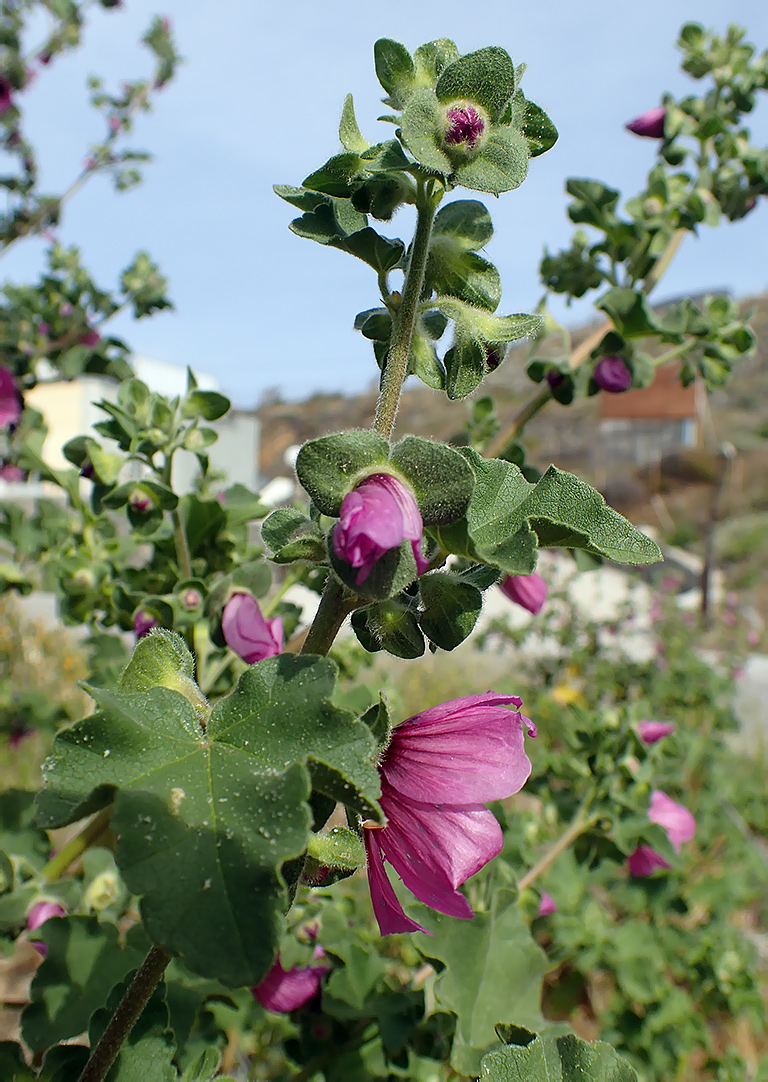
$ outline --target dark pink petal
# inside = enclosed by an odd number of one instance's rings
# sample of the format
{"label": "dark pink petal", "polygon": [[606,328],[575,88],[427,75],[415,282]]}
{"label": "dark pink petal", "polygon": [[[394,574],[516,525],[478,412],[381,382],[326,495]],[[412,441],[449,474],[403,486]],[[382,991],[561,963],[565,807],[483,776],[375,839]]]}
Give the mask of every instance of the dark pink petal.
{"label": "dark pink petal", "polygon": [[632,385],[632,373],[623,359],[617,356],[604,356],[595,367],[593,377],[598,386],[603,390],[609,393],[621,393],[627,391]]}
{"label": "dark pink petal", "polygon": [[403,797],[382,779],[381,807],[387,817],[387,826],[377,833],[377,840],[383,852],[407,887],[425,904],[454,916],[472,916],[472,910],[464,897],[455,889],[501,851],[503,843],[501,828],[492,813],[482,805],[443,805],[420,802]]}
{"label": "dark pink petal", "polygon": [[419,575],[427,568],[428,562],[421,554],[423,523],[412,491],[391,474],[376,474],[365,479],[351,492],[345,496],[340,509],[340,519],[333,533],[334,550],[337,556],[360,570],[356,580],[359,585],[368,577],[373,566],[384,554],[407,540],[411,542]]}
{"label": "dark pink petal", "polygon": [[649,846],[641,845],[628,857],[627,862],[630,873],[634,876],[641,877],[648,877],[657,869],[670,869],[671,865],[659,854]]}
{"label": "dark pink petal", "polygon": [[647,745],[651,745],[674,732],[675,728],[675,724],[651,720],[639,722],[637,728],[642,741]]}
{"label": "dark pink petal", "polygon": [[508,598],[534,615],[538,614],[545,602],[548,592],[547,584],[541,576],[536,573],[528,575],[507,575],[499,584],[502,591]]}
{"label": "dark pink petal", "polygon": [[17,424],[21,416],[22,408],[21,397],[17,389],[14,374],[7,368],[0,365],[0,429]]}
{"label": "dark pink petal", "polygon": [[268,657],[276,656],[281,652],[283,644],[283,630],[281,617],[265,619],[256,600],[249,594],[239,592],[232,595],[225,604],[222,616],[222,630],[227,646],[248,664],[253,664]]}
{"label": "dark pink petal", "polygon": [[382,935],[415,931],[428,931],[406,916],[396,896],[385,870],[377,836],[382,831],[365,829],[363,835],[367,856],[368,875],[373,909]]}
{"label": "dark pink petal", "polygon": [[438,803],[461,804],[480,804],[489,800],[502,799],[519,791],[531,773],[531,763],[524,750],[523,718],[517,711],[508,709],[505,704],[521,705],[519,697],[488,693],[454,700],[418,714],[394,728],[380,768],[387,781],[405,797]]}
{"label": "dark pink petal", "polygon": [[[263,1007],[274,1012],[283,1013],[296,1009],[319,993],[322,982],[323,975],[329,971],[330,965],[308,966],[296,966],[287,971],[283,969],[278,958],[260,984],[252,989],[253,995]],[[319,956],[323,955],[322,948]]]}
{"label": "dark pink petal", "polygon": [[659,790],[653,791],[648,817],[650,821],[664,828],[673,847],[679,852],[683,843],[692,840],[696,831],[696,820],[689,810],[674,801],[666,794]]}
{"label": "dark pink petal", "polygon": [[[50,919],[59,918],[66,916],[66,911],[60,904],[49,901],[41,901],[32,906],[27,916],[26,927],[31,931],[41,926]],[[30,940],[32,946],[42,957],[46,956],[48,948],[46,942]]]}

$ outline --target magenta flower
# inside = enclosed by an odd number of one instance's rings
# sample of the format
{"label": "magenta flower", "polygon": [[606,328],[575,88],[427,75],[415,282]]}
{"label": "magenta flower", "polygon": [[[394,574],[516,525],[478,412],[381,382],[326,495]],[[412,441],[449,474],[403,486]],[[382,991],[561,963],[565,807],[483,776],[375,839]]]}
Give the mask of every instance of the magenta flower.
{"label": "magenta flower", "polygon": [[[36,929],[50,919],[65,917],[66,911],[60,904],[49,901],[41,901],[32,906],[27,916],[26,924],[29,931]],[[45,957],[47,950],[47,945],[40,941],[30,941],[32,945],[38,953]]]}
{"label": "magenta flower", "polygon": [[542,891],[537,916],[540,917],[548,916],[557,911],[558,907],[552,896],[545,891]]}
{"label": "magenta flower", "polygon": [[657,868],[670,869],[671,865],[648,845],[641,845],[627,858],[627,864],[631,875],[638,877],[649,877]]}
{"label": "magenta flower", "polygon": [[[267,974],[260,984],[251,989],[253,995],[264,1008],[277,1013],[287,1013],[303,1005],[319,993],[323,977],[331,968],[328,964],[308,966],[295,966],[287,971],[283,969],[278,956]],[[325,956],[323,949],[318,945],[313,952],[314,959],[319,959]]]}
{"label": "magenta flower", "polygon": [[650,110],[634,118],[625,125],[626,129],[635,134],[640,136],[659,139],[663,137],[666,112],[666,108],[662,106]]}
{"label": "magenta flower", "polygon": [[16,385],[14,374],[9,368],[0,366],[0,430],[9,426],[17,424],[21,416],[22,408],[22,400]]}
{"label": "magenta flower", "polygon": [[528,575],[507,575],[499,584],[500,588],[507,598],[524,608],[534,615],[538,614],[545,602],[548,592],[547,584],[541,576],[536,573]]}
{"label": "magenta flower", "polygon": [[129,499],[129,504],[131,508],[139,514],[143,514],[149,511],[155,506],[155,502],[149,494],[137,488],[131,495]]}
{"label": "magenta flower", "polygon": [[638,723],[637,727],[641,740],[647,745],[651,745],[674,732],[675,728],[675,724],[652,720],[645,720]]}
{"label": "magenta flower", "polygon": [[753,629],[749,631],[748,630],[746,638],[749,645],[754,646],[758,645],[760,641],[760,633],[756,630]]}
{"label": "magenta flower", "polygon": [[232,595],[225,604],[222,616],[222,630],[227,646],[249,665],[269,657],[275,656],[281,653],[284,639],[282,618],[265,619],[256,600],[250,594],[239,592]]}
{"label": "magenta flower", "polygon": [[340,511],[340,520],[333,531],[333,546],[337,556],[359,570],[356,581],[359,586],[367,579],[375,563],[387,552],[400,546],[404,540],[411,542],[418,575],[422,574],[429,566],[429,561],[422,556],[421,549],[423,522],[413,494],[407,486],[391,474],[383,473],[367,477],[343,498]]}
{"label": "magenta flower", "polygon": [[9,483],[24,481],[25,473],[19,466],[6,462],[0,463],[0,480]]}
{"label": "magenta flower", "polygon": [[[91,328],[85,333],[79,337],[78,342],[90,348],[94,348],[100,341],[101,337],[95,329]],[[89,164],[88,168],[93,168]]]}
{"label": "magenta flower", "polygon": [[524,725],[533,737],[536,729],[520,714],[521,698],[489,692],[446,702],[408,719],[394,729],[379,764],[382,789],[380,802],[388,823],[382,828],[368,822],[364,831],[373,909],[382,934],[426,930],[405,915],[386,873],[384,859],[390,863],[408,889],[425,905],[452,916],[470,919],[473,910],[457,888],[500,852],[503,837],[497,820],[484,805],[487,801],[506,798],[520,790],[530,774],[531,764],[524,750]]}
{"label": "magenta flower", "polygon": [[157,624],[157,619],[150,613],[140,608],[136,613],[133,620],[133,625],[134,633],[137,639],[144,638]]}
{"label": "magenta flower", "polygon": [[[680,851],[683,843],[689,841],[695,836],[696,822],[691,812],[683,806],[674,801],[662,791],[656,789],[652,794],[648,817],[651,822],[662,826],[676,852]],[[637,876],[648,876],[657,868],[670,868],[669,863],[649,846],[642,845],[631,854],[627,863],[631,874]]]}
{"label": "magenta flower", "polygon": [[482,136],[485,129],[485,121],[476,107],[469,103],[461,103],[450,107],[447,111],[446,117],[448,125],[444,134],[444,140],[449,145],[455,146],[464,144],[470,149],[474,149]]}
{"label": "magenta flower", "polygon": [[632,375],[624,360],[616,356],[608,356],[602,358],[595,367],[593,377],[598,386],[603,390],[609,393],[621,393],[626,391],[630,388],[632,381]]}

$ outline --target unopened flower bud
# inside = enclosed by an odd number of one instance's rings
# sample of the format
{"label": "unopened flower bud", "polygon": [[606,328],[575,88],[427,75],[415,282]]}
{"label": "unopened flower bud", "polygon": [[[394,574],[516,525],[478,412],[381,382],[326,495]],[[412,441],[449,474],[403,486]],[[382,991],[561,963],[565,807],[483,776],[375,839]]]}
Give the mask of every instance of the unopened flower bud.
{"label": "unopened flower bud", "polygon": [[281,653],[284,641],[282,620],[279,616],[267,620],[263,615],[257,601],[249,593],[237,592],[231,596],[225,605],[222,615],[222,630],[227,646],[249,665]]}
{"label": "unopened flower bud", "polygon": [[[36,929],[52,918],[60,918],[66,916],[66,911],[60,904],[50,901],[41,901],[34,904],[27,915],[26,926],[29,931]],[[39,941],[31,941],[32,945],[38,953],[45,957],[47,950],[47,945]]]}
{"label": "unopened flower bud", "polygon": [[104,910],[116,900],[119,894],[119,884],[117,876],[113,871],[107,871],[95,877],[83,895],[82,904],[84,908],[97,911]]}
{"label": "unopened flower bud", "polygon": [[446,113],[446,127],[443,138],[446,144],[453,147],[460,147],[474,150],[483,138],[488,126],[488,119],[479,105],[465,101],[457,101],[448,107]]}
{"label": "unopened flower bud", "polygon": [[593,377],[598,386],[603,390],[610,393],[619,393],[627,391],[632,383],[632,374],[624,360],[617,356],[608,356],[602,358],[595,367]]}
{"label": "unopened flower bud", "polygon": [[129,499],[129,506],[135,511],[142,514],[148,512],[156,505],[152,496],[144,490],[137,488],[132,493]]}
{"label": "unopened flower bud", "polygon": [[540,917],[548,916],[557,911],[558,907],[551,895],[545,891],[542,891],[537,916]]}
{"label": "unopened flower bud", "polygon": [[626,129],[637,135],[650,138],[662,138],[664,134],[664,128],[666,113],[666,108],[662,106],[650,110],[634,118],[625,125]]}
{"label": "unopened flower bud", "polygon": [[429,566],[429,562],[421,553],[423,521],[413,493],[402,481],[387,472],[367,477],[345,496],[340,509],[340,520],[333,533],[333,546],[337,557],[359,570],[356,581],[359,586],[367,579],[375,563],[393,548],[398,548],[405,539],[411,543],[418,574],[422,574]]}
{"label": "unopened flower bud", "polygon": [[154,627],[158,626],[157,619],[150,613],[140,608],[134,616],[133,623],[134,634],[138,640],[147,635]]}
{"label": "unopened flower bud", "polygon": [[545,602],[548,592],[547,584],[540,575],[533,573],[529,575],[507,575],[499,585],[505,596],[534,615],[538,614]]}
{"label": "unopened flower bud", "polygon": [[188,610],[193,610],[199,607],[202,601],[202,596],[199,590],[192,588],[188,588],[182,595],[181,601],[184,608]]}

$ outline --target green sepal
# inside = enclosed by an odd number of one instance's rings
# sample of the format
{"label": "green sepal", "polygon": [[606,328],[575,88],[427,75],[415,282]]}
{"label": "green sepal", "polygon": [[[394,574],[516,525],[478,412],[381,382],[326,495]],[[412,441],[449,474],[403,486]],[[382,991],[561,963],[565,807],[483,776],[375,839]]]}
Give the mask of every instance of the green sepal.
{"label": "green sepal", "polygon": [[267,517],[262,525],[262,537],[265,543],[273,553],[272,560],[277,564],[289,563],[299,560],[314,562],[324,561],[326,554],[324,540],[315,523],[300,511],[294,508],[278,508]]}
{"label": "green sepal", "polygon": [[360,570],[342,560],[335,554],[332,531],[328,540],[328,550],[331,567],[341,582],[359,596],[376,601],[386,600],[399,593],[417,578],[417,570],[412,547],[410,542],[405,541],[398,547],[391,549],[375,562],[364,581],[358,583],[357,578]]}
{"label": "green sepal", "polygon": [[492,122],[497,123],[503,115],[510,99],[516,90],[517,82],[514,64],[506,51],[499,47],[487,47],[459,57],[442,71],[435,87],[436,98],[444,104],[457,99],[465,99],[479,104],[487,111]]}
{"label": "green sepal", "polygon": [[547,151],[554,145],[558,138],[558,131],[548,115],[535,103],[523,97],[522,92],[518,91],[523,103],[522,117],[518,125],[528,144],[529,152],[531,157],[536,157]]}
{"label": "green sepal", "polygon": [[401,262],[405,253],[405,245],[401,240],[385,238],[371,227],[366,227],[347,236],[343,244],[335,245],[362,260],[379,273],[386,273],[398,266]]}
{"label": "green sepal", "polygon": [[169,487],[153,480],[143,479],[144,480],[125,482],[104,495],[101,502],[103,506],[112,509],[120,508],[128,503],[132,495],[136,492],[148,495],[154,502],[157,507],[150,509],[173,510],[178,506],[179,498]]}
{"label": "green sepal", "polygon": [[485,349],[481,343],[471,336],[461,336],[457,334],[455,343],[446,352],[443,359],[446,374],[445,388],[448,398],[452,400],[460,400],[475,390],[488,372]]}
{"label": "green sepal", "polygon": [[365,864],[366,858],[363,843],[357,834],[345,827],[334,827],[325,834],[317,833],[310,835],[306,855],[318,865],[329,868],[353,871]]}
{"label": "green sepal", "polygon": [[445,444],[415,436],[407,436],[395,445],[390,454],[390,463],[406,480],[414,493],[424,524],[428,526],[451,523],[462,516],[468,507],[474,485],[473,472],[460,453]]}
{"label": "green sepal", "polygon": [[353,614],[351,622],[359,641],[367,649],[374,652],[382,649],[395,656],[406,659],[421,657],[425,651],[424,638],[417,619],[409,605],[394,598],[357,610]]}
{"label": "green sepal", "polygon": [[420,87],[410,94],[402,116],[400,133],[404,144],[418,162],[438,174],[447,175],[453,173],[453,165],[448,155],[442,148],[439,137],[444,121],[444,110],[440,105],[433,90],[426,87]]}
{"label": "green sepal", "polygon": [[370,146],[361,133],[356,120],[352,94],[348,94],[345,98],[339,128],[339,139],[346,151],[360,154]]}
{"label": "green sepal", "polygon": [[607,1043],[600,1041],[584,1041],[571,1034],[560,1036],[539,1036],[527,1045],[511,1044],[490,1052],[482,1058],[480,1078],[484,1082],[581,1082],[586,1079],[602,1082],[638,1082],[639,1076],[632,1066]]}
{"label": "green sepal", "polygon": [[447,298],[440,297],[435,299],[434,305],[444,316],[465,328],[467,332],[487,343],[511,342],[536,333],[543,321],[541,316],[526,314],[515,314],[507,316],[496,316],[485,310],[463,302],[453,297]]}
{"label": "green sepal", "polygon": [[390,721],[388,708],[385,697],[380,694],[379,702],[370,708],[362,715],[361,720],[367,725],[373,736],[379,749],[387,747],[392,726]]}
{"label": "green sepal", "polygon": [[482,593],[476,586],[456,575],[448,572],[435,571],[421,576],[419,580],[419,589],[423,609],[418,618],[421,629],[435,646],[447,651],[452,650],[465,640],[472,631],[482,608]]}
{"label": "green sepal", "polygon": [[385,438],[369,430],[355,430],[321,437],[304,444],[298,454],[295,468],[299,481],[322,514],[338,517],[343,498],[354,485],[355,479],[362,474],[375,472],[375,466],[386,466],[389,453],[389,446]]}
{"label": "green sepal", "polygon": [[183,403],[182,416],[187,419],[201,417],[206,420],[211,421],[219,419],[229,411],[231,404],[227,397],[215,391],[195,389],[187,395]]}
{"label": "green sepal", "polygon": [[522,184],[527,175],[529,154],[527,141],[521,132],[510,128],[501,128],[492,130],[481,151],[474,157],[457,165],[455,172],[455,180],[457,184],[470,189],[496,195],[514,190]]}
{"label": "green sepal", "polygon": [[428,386],[435,390],[445,390],[445,372],[432,342],[417,331],[412,337],[408,362],[408,374],[415,376]]}

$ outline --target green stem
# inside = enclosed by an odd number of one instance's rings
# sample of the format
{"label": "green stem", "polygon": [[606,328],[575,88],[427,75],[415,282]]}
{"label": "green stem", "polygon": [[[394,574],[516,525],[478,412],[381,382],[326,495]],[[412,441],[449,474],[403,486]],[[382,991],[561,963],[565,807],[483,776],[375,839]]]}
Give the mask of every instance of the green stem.
{"label": "green stem", "polygon": [[330,573],[315,616],[300,652],[304,655],[308,653],[326,655],[347,615],[357,606],[358,602],[347,595],[345,589]]}
{"label": "green stem", "polygon": [[393,335],[382,378],[381,387],[373,425],[374,430],[389,439],[393,430],[403,384],[407,375],[408,361],[427,261],[433,221],[439,199],[433,195],[433,181],[419,184],[417,199],[417,221],[408,268],[405,275],[401,300],[393,330]]}
{"label": "green stem", "polygon": [[173,529],[178,562],[183,578],[190,579],[193,577],[193,572],[191,560],[191,556],[185,529],[180,510],[177,506],[172,512]]}
{"label": "green stem", "polygon": [[52,882],[61,877],[64,873],[108,828],[114,806],[110,805],[94,816],[85,827],[52,858],[42,869],[41,875],[48,882]]}
{"label": "green stem", "polygon": [[283,580],[268,599],[264,603],[260,605],[263,617],[267,617],[271,615],[278,603],[289,589],[300,579],[300,575],[296,572],[288,572],[285,576]]}
{"label": "green stem", "polygon": [[100,1040],[93,1051],[80,1077],[78,1082],[103,1082],[123,1043],[128,1036],[161,979],[166,968],[171,960],[171,955],[157,946],[153,946],[134,978]]}
{"label": "green stem", "polygon": [[529,887],[543,874],[547,871],[561,853],[565,851],[579,836],[596,822],[596,816],[586,816],[586,809],[591,799],[591,797],[579,810],[567,829],[553,844],[540,860],[519,880],[517,886],[520,893]]}

